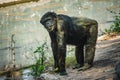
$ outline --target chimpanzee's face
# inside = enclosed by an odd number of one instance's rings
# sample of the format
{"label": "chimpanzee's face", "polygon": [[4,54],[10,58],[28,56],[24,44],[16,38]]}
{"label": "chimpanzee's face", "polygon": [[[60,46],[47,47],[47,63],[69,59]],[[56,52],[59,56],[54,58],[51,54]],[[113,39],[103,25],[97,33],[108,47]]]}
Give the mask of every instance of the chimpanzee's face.
{"label": "chimpanzee's face", "polygon": [[[43,26],[44,25],[45,28],[50,32],[54,30],[56,26],[56,20],[55,16],[53,16],[56,14],[52,13],[48,15],[48,13],[46,14],[41,18],[40,22]],[[53,15],[53,14],[54,14],[54,15]]]}

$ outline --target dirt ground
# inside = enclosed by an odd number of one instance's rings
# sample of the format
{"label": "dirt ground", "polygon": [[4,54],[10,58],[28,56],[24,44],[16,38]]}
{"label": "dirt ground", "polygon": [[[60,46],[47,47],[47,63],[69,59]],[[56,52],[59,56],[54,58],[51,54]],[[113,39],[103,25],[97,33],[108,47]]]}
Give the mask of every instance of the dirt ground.
{"label": "dirt ground", "polygon": [[[67,71],[68,75],[66,76],[62,76],[56,75],[56,76],[60,78],[58,79],[54,79],[57,80],[116,80],[118,79],[113,79],[113,78],[115,75],[115,69],[116,63],[117,65],[120,61],[120,36],[116,36],[116,37],[105,40],[103,40],[104,38],[102,37],[98,38],[96,49],[94,64],[94,66],[88,70],[84,71],[77,71],[77,69],[73,70],[72,68],[68,68]],[[118,80],[120,80],[119,78]]]}

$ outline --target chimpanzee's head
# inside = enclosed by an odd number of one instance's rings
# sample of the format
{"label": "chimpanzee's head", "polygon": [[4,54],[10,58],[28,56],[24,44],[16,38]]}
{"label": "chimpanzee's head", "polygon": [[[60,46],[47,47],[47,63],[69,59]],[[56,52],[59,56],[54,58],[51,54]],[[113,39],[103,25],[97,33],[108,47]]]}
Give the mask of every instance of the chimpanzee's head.
{"label": "chimpanzee's head", "polygon": [[55,30],[57,24],[56,20],[57,22],[57,17],[56,13],[52,12],[48,12],[44,14],[41,19],[40,22],[46,29],[50,32],[54,30]]}

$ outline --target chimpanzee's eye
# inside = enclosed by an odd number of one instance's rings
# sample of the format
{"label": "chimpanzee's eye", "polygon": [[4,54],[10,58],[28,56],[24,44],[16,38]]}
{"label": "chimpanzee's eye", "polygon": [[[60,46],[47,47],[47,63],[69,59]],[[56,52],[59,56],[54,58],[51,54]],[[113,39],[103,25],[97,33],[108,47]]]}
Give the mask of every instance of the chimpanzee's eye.
{"label": "chimpanzee's eye", "polygon": [[46,19],[45,22],[52,20],[50,19]]}
{"label": "chimpanzee's eye", "polygon": [[52,19],[47,19],[43,21],[43,24],[46,24],[46,22],[51,20]]}

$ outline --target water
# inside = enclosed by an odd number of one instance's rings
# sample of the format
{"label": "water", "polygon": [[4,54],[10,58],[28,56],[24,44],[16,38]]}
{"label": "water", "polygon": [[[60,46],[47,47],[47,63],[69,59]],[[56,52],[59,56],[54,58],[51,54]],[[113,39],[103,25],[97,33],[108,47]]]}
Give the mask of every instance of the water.
{"label": "water", "polygon": [[7,77],[4,76],[0,77],[0,80],[5,80],[6,78]]}
{"label": "water", "polygon": [[[27,70],[23,70],[22,75],[18,78],[21,80],[34,80],[32,75],[30,75],[31,71],[30,69],[25,69]],[[2,76],[1,75],[0,80],[5,80],[6,78],[6,76]],[[16,79],[18,79],[17,77]],[[11,78],[11,80],[12,80],[12,79]]]}

